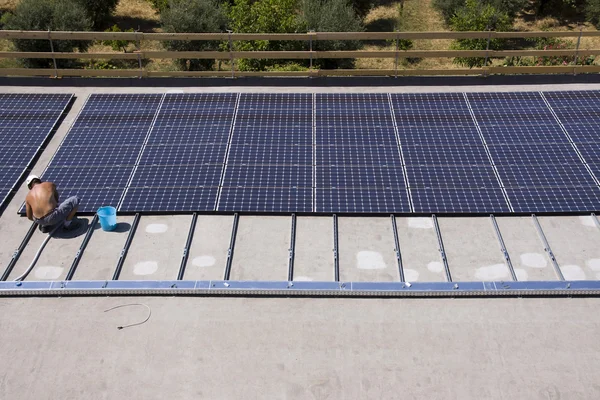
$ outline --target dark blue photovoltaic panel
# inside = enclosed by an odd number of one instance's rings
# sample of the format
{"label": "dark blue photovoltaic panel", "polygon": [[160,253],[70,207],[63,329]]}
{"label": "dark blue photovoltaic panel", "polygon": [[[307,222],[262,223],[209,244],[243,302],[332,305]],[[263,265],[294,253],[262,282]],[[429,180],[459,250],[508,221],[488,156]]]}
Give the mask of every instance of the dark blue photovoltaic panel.
{"label": "dark blue photovoltaic panel", "polygon": [[218,186],[222,169],[222,165],[173,165],[171,166],[139,166],[130,184],[130,187],[186,187],[209,186]]}
{"label": "dark blue photovoltaic panel", "polygon": [[218,211],[243,211],[266,212],[308,212],[312,211],[312,188],[283,188],[223,187],[222,190]]}
{"label": "dark blue photovoltaic panel", "polygon": [[424,145],[422,146],[402,146],[403,154],[406,165],[490,165],[489,159],[485,151],[484,146],[430,146]]}
{"label": "dark blue photovoltaic panel", "polygon": [[366,146],[375,146],[379,145],[390,146],[397,146],[397,141],[394,129],[391,125],[390,127],[317,127],[316,132],[316,145],[343,145]]}
{"label": "dark blue photovoltaic panel", "polygon": [[524,126],[517,125],[503,126],[481,126],[481,130],[486,142],[488,145],[509,144],[544,143],[568,143],[568,139],[561,128],[556,124],[552,125]]}
{"label": "dark blue photovoltaic panel", "polygon": [[435,110],[426,112],[419,110],[406,110],[395,112],[395,117],[398,127],[425,127],[438,126],[457,127],[470,127],[474,126],[472,117],[468,110],[452,111],[439,111]]}
{"label": "dark blue photovoltaic panel", "polygon": [[134,167],[130,166],[128,167],[78,167],[74,168],[68,167],[49,167],[42,176],[42,180],[54,182],[59,189],[64,188],[124,188]]}
{"label": "dark blue photovoltaic panel", "polygon": [[0,94],[0,110],[30,110],[34,111],[51,110],[58,112],[57,117],[61,114],[72,97],[72,94],[27,94],[17,93],[7,94]]}
{"label": "dark blue photovoltaic panel", "polygon": [[106,112],[105,110],[97,111],[90,111],[86,110],[80,114],[73,126],[73,128],[80,129],[85,128],[108,127],[149,127],[154,118],[154,112],[151,111],[147,112],[135,110],[136,111],[114,111]]}
{"label": "dark blue photovoltaic panel", "polygon": [[153,146],[146,146],[138,165],[187,165],[210,164],[222,164],[225,158],[226,144],[205,144],[203,145],[193,145],[187,146],[175,145]]}
{"label": "dark blue photovoltaic panel", "polygon": [[427,188],[442,188],[447,187],[452,188],[485,188],[500,187],[492,166],[479,166],[475,167],[469,166],[406,166],[407,171],[409,187],[414,188],[420,187]]}
{"label": "dark blue photovoltaic panel", "polygon": [[238,145],[242,144],[251,145],[264,145],[268,144],[275,145],[312,145],[312,126],[294,127],[290,128],[286,127],[240,127],[236,126],[232,138],[232,144]]}
{"label": "dark blue photovoltaic panel", "polygon": [[349,126],[356,127],[354,126],[377,127],[393,127],[393,123],[389,110],[378,113],[359,113],[330,115],[319,114],[318,110],[316,121],[317,126],[324,127],[336,126],[340,127]]}
{"label": "dark blue photovoltaic panel", "polygon": [[57,151],[49,165],[53,167],[98,166],[119,166],[134,165],[141,150],[141,146],[127,146],[104,148],[97,151],[90,151],[88,149],[77,147],[67,147],[63,146]]}
{"label": "dark blue photovoltaic panel", "polygon": [[600,143],[587,143],[583,144],[577,144],[576,146],[586,162],[590,164],[593,163],[600,163]]}
{"label": "dark blue photovoltaic panel", "polygon": [[274,110],[266,112],[251,110],[241,110],[237,113],[235,122],[236,126],[244,127],[253,126],[300,126],[304,125],[311,126],[313,121],[312,110],[300,110],[291,112],[287,111]]}
{"label": "dark blue photovoltaic panel", "polygon": [[475,112],[476,120],[480,126],[525,126],[550,124],[555,121],[550,111],[544,105],[545,109],[509,109],[503,110],[499,109],[494,111],[488,110],[483,110],[480,112]]}
{"label": "dark blue photovoltaic panel", "polygon": [[598,164],[590,164],[588,165],[590,169],[594,175],[599,181],[600,179],[600,163]]}
{"label": "dark blue photovoltaic panel", "polygon": [[295,166],[273,165],[254,165],[242,166],[228,165],[225,171],[225,177],[223,183],[224,187],[305,187],[312,188],[312,166]]}
{"label": "dark blue photovoltaic panel", "polygon": [[467,97],[473,110],[495,110],[518,109],[547,109],[544,101],[538,92],[485,92],[477,93],[466,93]]}
{"label": "dark blue photovoltaic panel", "polygon": [[352,189],[338,188],[316,188],[316,212],[323,212],[372,213],[403,213],[410,212],[410,208],[407,194],[405,188],[381,188],[375,189],[371,188],[365,189],[356,188]]}
{"label": "dark blue photovoltaic panel", "polygon": [[78,207],[78,212],[96,212],[99,207],[106,206],[110,206],[117,207],[120,199],[125,189],[121,188],[117,189],[92,189],[72,188],[58,187],[59,195],[60,196],[59,200],[63,201],[72,196],[78,196],[80,199],[80,203]]}
{"label": "dark blue photovoltaic panel", "polygon": [[236,102],[237,94],[233,93],[168,93],[165,97],[161,107],[161,112],[172,110],[191,110],[191,111],[210,108],[227,109],[233,110]]}
{"label": "dark blue photovoltaic panel", "polygon": [[207,124],[216,125],[230,125],[234,115],[234,109],[217,109],[191,110],[187,111],[173,110],[170,111],[161,109],[154,124],[155,128],[177,128],[207,125]]}
{"label": "dark blue photovoltaic panel", "polygon": [[24,134],[24,130],[11,128],[0,128],[0,146],[25,146],[29,145],[33,143],[42,143],[48,135],[49,130],[37,129],[29,129],[25,130],[26,134]]}
{"label": "dark blue photovoltaic panel", "polygon": [[567,212],[571,211],[584,212],[597,212],[600,208],[600,189],[596,186],[592,187],[546,188],[527,188],[517,189],[507,188],[506,190],[515,212]]}
{"label": "dark blue photovoltaic panel", "polygon": [[527,144],[523,145],[493,145],[488,147],[495,165],[533,165],[556,164],[579,164],[580,160],[577,154],[570,144]]}
{"label": "dark blue photovoltaic panel", "polygon": [[596,90],[587,90],[585,91],[573,91],[551,92],[545,92],[544,95],[551,107],[557,112],[563,108],[574,109],[598,109],[600,106],[600,91]]}
{"label": "dark blue photovoltaic panel", "polygon": [[121,111],[126,110],[139,111],[144,110],[150,112],[156,111],[163,97],[163,94],[92,94],[87,100],[84,107],[84,112],[90,111],[103,110],[107,113],[114,111]]}
{"label": "dark blue photovoltaic panel", "polygon": [[136,145],[141,147],[147,134],[148,127],[125,127],[123,128],[114,127],[110,128],[91,128],[71,129],[68,133],[60,147],[73,146],[78,146],[87,148],[91,147],[122,146]]}
{"label": "dark blue photovoltaic panel", "polygon": [[198,187],[194,188],[131,188],[127,190],[124,200],[119,211],[126,212],[163,211],[180,212],[204,210],[209,211],[214,210],[218,187]]}
{"label": "dark blue photovoltaic panel", "polygon": [[19,146],[15,147],[9,146],[0,146],[0,167],[11,166],[20,166],[24,167],[28,165],[28,164],[38,151],[38,147],[28,146]]}
{"label": "dark blue photovoltaic panel", "polygon": [[344,165],[377,166],[402,166],[399,150],[397,146],[371,146],[367,147],[355,146],[317,146],[316,151],[316,161],[317,165]]}
{"label": "dark blue photovoltaic panel", "polygon": [[[0,166],[0,187],[5,187],[9,188],[10,186],[18,181],[20,177],[23,172],[24,166],[14,167]],[[0,194],[1,197],[5,197],[3,196]]]}
{"label": "dark blue photovoltaic panel", "polygon": [[600,120],[599,123],[593,124],[563,124],[568,133],[572,140],[576,143],[593,143],[600,142]]}
{"label": "dark blue photovoltaic panel", "polygon": [[316,96],[316,107],[319,112],[324,112],[327,110],[339,110],[347,113],[356,110],[362,110],[373,109],[382,110],[386,109],[389,110],[389,104],[388,95],[385,93],[318,93]]}
{"label": "dark blue photovoltaic panel", "polygon": [[582,123],[594,123],[600,121],[600,111],[595,108],[583,108],[581,109],[573,108],[554,109],[556,115],[560,120],[563,124]]}
{"label": "dark blue photovoltaic panel", "polygon": [[402,145],[456,145],[458,144],[466,146],[473,145],[482,145],[481,139],[474,125],[470,126],[455,126],[415,127],[398,126],[400,140]]}
{"label": "dark blue photovoltaic panel", "polygon": [[238,107],[241,110],[251,109],[258,110],[267,110],[278,109],[283,110],[306,109],[312,109],[313,105],[313,95],[309,93],[242,93],[240,96],[240,101]]}
{"label": "dark blue photovoltaic panel", "polygon": [[527,165],[497,166],[498,172],[505,187],[560,187],[591,186],[596,184],[591,175],[584,165],[580,164],[568,165],[560,165]]}
{"label": "dark blue photovoltaic panel", "polygon": [[230,124],[215,125],[209,124],[189,127],[167,128],[154,127],[148,139],[148,145],[172,144],[183,145],[189,145],[209,143],[227,143],[231,129]]}
{"label": "dark blue photovoltaic panel", "polygon": [[440,110],[445,110],[449,111],[454,110],[464,110],[468,109],[464,97],[463,93],[399,93],[395,94],[390,94],[395,111],[406,110],[419,110],[425,112]]}
{"label": "dark blue photovoltaic panel", "polygon": [[434,213],[438,212],[459,213],[477,213],[508,212],[510,211],[501,189],[459,189],[437,188],[430,189],[422,188],[411,189],[414,211],[418,213]]}
{"label": "dark blue photovoltaic panel", "polygon": [[312,156],[313,150],[311,146],[276,146],[266,145],[262,146],[240,145],[232,145],[229,154],[227,164],[269,164],[292,165],[312,165]]}
{"label": "dark blue photovoltaic panel", "polygon": [[389,167],[367,166],[360,167],[350,166],[318,166],[316,170],[316,187],[331,188],[331,187],[344,188],[358,188],[377,187],[381,188],[394,187],[405,187],[403,172],[401,167]]}
{"label": "dark blue photovoltaic panel", "polygon": [[316,123],[317,127],[354,127],[358,126],[365,127],[393,127],[393,122],[387,94],[317,94],[316,99]]}

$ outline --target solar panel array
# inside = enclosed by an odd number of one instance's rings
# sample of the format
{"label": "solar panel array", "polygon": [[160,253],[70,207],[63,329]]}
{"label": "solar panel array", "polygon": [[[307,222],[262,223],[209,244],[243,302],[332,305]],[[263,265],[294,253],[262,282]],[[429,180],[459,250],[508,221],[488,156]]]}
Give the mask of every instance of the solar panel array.
{"label": "solar panel array", "polygon": [[57,122],[72,98],[72,94],[0,94],[0,206],[3,204],[31,163],[32,159],[36,157],[42,146],[53,130]]}
{"label": "solar panel array", "polygon": [[580,92],[440,93],[404,94],[365,93],[289,94],[251,93],[219,93],[120,95],[91,95],[42,178],[54,181],[64,195],[78,194],[82,199],[81,211],[95,211],[99,206],[111,204],[126,212],[150,211],[163,212],[209,211],[361,213],[470,213],[595,211],[600,209],[599,163],[600,91]]}

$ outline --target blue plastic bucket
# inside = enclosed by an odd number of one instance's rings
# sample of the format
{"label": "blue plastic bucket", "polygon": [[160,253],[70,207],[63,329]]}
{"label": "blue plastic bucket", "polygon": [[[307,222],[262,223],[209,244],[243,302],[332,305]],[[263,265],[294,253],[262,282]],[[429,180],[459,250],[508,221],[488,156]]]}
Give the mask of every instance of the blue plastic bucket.
{"label": "blue plastic bucket", "polygon": [[117,225],[116,212],[116,208],[111,206],[105,206],[98,209],[97,212],[101,226],[104,231],[111,231],[115,229]]}

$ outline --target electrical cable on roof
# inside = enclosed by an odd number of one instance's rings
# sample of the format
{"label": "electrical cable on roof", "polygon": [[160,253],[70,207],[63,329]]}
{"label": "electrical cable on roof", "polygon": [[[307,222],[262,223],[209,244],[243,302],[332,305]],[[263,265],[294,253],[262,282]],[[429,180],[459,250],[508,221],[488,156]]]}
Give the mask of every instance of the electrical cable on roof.
{"label": "electrical cable on roof", "polygon": [[21,281],[26,278],[31,271],[34,267],[38,260],[42,251],[52,236],[59,228],[63,226],[63,222],[57,224],[44,240],[34,257],[33,261],[30,264],[26,271],[18,277],[13,280],[16,281]]}
{"label": "electrical cable on roof", "polygon": [[143,306],[147,308],[149,313],[146,319],[140,322],[122,326],[117,326],[117,329],[120,330],[130,327],[131,327],[143,324],[149,320],[151,316],[152,312],[149,306],[145,304],[141,303],[129,303],[131,304],[126,304],[120,305],[104,310],[104,312],[108,312],[113,310],[116,309],[129,306]]}

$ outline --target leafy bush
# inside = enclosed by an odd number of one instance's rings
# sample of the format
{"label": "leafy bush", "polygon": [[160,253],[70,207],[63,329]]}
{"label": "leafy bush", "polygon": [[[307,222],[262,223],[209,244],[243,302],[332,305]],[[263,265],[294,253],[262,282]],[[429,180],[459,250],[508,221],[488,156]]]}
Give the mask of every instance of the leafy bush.
{"label": "leafy bush", "polygon": [[[305,24],[296,15],[297,0],[258,0],[252,3],[248,0],[235,0],[233,5],[228,7],[228,13],[230,21],[230,27],[234,33],[292,33],[306,31]],[[282,51],[303,50],[304,43],[290,41],[257,40],[253,41],[234,41],[234,51]],[[242,59],[237,62],[241,71],[264,70],[278,64],[287,62],[283,60],[253,59]]]}
{"label": "leafy bush", "polygon": [[[510,17],[505,13],[497,11],[491,4],[481,4],[476,0],[466,0],[465,6],[458,11],[455,16],[450,19],[450,28],[455,31],[482,31],[489,30],[506,31],[511,29],[512,25]],[[488,41],[485,37],[481,39],[462,39],[456,40],[451,47],[456,50],[486,50]],[[486,59],[479,57],[470,57],[466,58],[456,57],[454,60],[455,63],[467,66],[470,68],[483,66]],[[498,50],[502,48],[504,41],[499,39],[491,39],[489,45],[489,50]]]}
{"label": "leafy bush", "polygon": [[[528,5],[529,0],[485,0],[478,2],[482,5],[491,5],[499,12],[507,14],[511,20],[515,17],[517,13]],[[451,20],[459,11],[459,10],[465,6],[466,2],[465,0],[433,0],[433,6],[439,10],[446,23],[450,24]]]}
{"label": "leafy bush", "polygon": [[[106,40],[101,42],[104,46],[109,46],[115,51],[121,51],[125,52],[129,44],[133,42],[129,40]],[[123,32],[116,24],[110,28],[105,30],[105,32]],[[125,32],[134,32],[134,28],[130,28]]]}
{"label": "leafy bush", "polygon": [[[200,33],[205,32],[223,32],[226,22],[226,17],[224,11],[217,0],[179,0],[175,1],[171,1],[169,8],[165,9],[161,15],[161,24],[164,31],[181,33],[186,32],[192,33],[196,32]],[[176,51],[213,51],[219,49],[219,41],[168,41],[163,43],[167,50]],[[214,64],[214,60],[196,59],[179,59],[175,61],[181,69],[190,70],[210,70]]]}
{"label": "leafy bush", "polygon": [[163,11],[169,7],[169,0],[148,0],[151,4],[158,12],[162,12]]}
{"label": "leafy bush", "polygon": [[[575,55],[569,55],[565,56],[540,56],[535,58],[534,65],[538,66],[583,65],[592,65],[595,60],[595,56],[579,57],[575,60]],[[572,49],[574,44],[570,41],[557,38],[538,38],[536,41],[536,48],[539,50],[555,50]]]}
{"label": "leafy bush", "polygon": [[[319,32],[358,32],[363,30],[361,22],[350,3],[346,0],[303,0],[301,4],[302,17],[305,25],[309,30],[313,30]],[[313,43],[313,49],[323,51],[347,51],[356,50],[361,47],[361,41],[318,41]],[[354,68],[354,59],[317,59],[313,64],[319,68],[331,69],[336,68]]]}
{"label": "leafy bush", "polygon": [[[2,21],[5,29],[12,30],[43,30],[80,31],[89,31],[92,27],[91,21],[88,17],[86,11],[77,0],[21,0],[15,9],[14,13],[8,13],[3,16]],[[48,40],[12,40],[16,49],[23,52],[51,52],[51,47]],[[71,52],[76,48],[84,52],[90,45],[90,41],[62,40],[53,40],[54,52]],[[26,59],[21,62],[27,66],[40,68],[52,66],[52,59]],[[57,67],[64,67],[71,65],[74,61],[57,59]]]}
{"label": "leafy bush", "polygon": [[588,0],[585,8],[587,20],[593,24],[600,29],[600,0]]}
{"label": "leafy bush", "polygon": [[78,3],[85,9],[87,13],[89,18],[91,19],[93,28],[97,30],[105,25],[112,13],[114,12],[119,0],[77,0]]}

